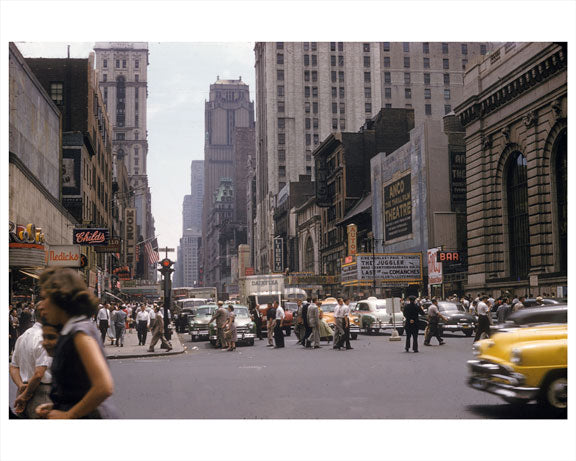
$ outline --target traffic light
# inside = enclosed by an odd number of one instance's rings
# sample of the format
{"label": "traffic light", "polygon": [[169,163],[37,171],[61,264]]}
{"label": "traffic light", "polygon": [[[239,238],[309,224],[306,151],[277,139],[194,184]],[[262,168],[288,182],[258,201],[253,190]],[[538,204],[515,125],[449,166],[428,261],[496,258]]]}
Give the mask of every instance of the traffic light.
{"label": "traffic light", "polygon": [[159,263],[160,267],[159,272],[161,272],[163,276],[164,275],[170,275],[173,271],[174,273],[174,269],[172,269],[173,262],[169,259],[167,258],[163,258]]}

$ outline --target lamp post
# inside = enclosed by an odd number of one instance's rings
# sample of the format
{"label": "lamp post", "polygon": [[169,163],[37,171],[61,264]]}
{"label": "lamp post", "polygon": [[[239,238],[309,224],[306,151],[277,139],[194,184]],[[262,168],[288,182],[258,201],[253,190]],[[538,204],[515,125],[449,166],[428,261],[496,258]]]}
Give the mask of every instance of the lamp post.
{"label": "lamp post", "polygon": [[386,240],[384,239],[378,239],[371,235],[372,249],[372,255],[373,275],[373,291],[375,296],[376,294],[376,269],[375,260],[376,262],[375,255],[376,257],[375,248],[376,242],[383,242]]}

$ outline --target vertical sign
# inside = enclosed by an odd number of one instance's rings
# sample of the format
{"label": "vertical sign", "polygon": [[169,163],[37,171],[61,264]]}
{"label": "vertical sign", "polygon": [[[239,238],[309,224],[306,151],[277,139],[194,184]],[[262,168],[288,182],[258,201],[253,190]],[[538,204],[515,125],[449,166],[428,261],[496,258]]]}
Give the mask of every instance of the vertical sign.
{"label": "vertical sign", "polygon": [[436,248],[432,249],[429,249],[427,253],[428,255],[428,285],[437,285],[443,283],[443,278],[442,263],[437,261],[437,252],[442,250],[440,248]]}
{"label": "vertical sign", "polygon": [[135,273],[136,257],[135,251],[136,235],[136,208],[126,208],[125,213],[125,231],[126,253],[126,262],[131,271],[132,275]]}
{"label": "vertical sign", "polygon": [[404,176],[383,186],[384,208],[384,219],[385,237],[386,241],[408,236],[412,234],[412,208],[411,185],[411,174],[409,170]]}
{"label": "vertical sign", "polygon": [[349,224],[347,227],[348,239],[348,254],[349,256],[353,256],[357,254],[357,225],[353,224]]}
{"label": "vertical sign", "polygon": [[452,211],[461,212],[466,212],[466,152],[450,151],[450,169],[451,173],[450,178],[451,206]]}
{"label": "vertical sign", "polygon": [[279,273],[284,271],[283,270],[284,265],[283,260],[283,239],[278,237],[274,238],[273,255],[273,272]]}

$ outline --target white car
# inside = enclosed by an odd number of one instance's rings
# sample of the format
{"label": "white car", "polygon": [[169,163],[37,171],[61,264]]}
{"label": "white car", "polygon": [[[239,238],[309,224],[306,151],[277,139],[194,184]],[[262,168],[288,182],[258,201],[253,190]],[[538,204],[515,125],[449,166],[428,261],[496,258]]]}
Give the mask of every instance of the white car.
{"label": "white car", "polygon": [[399,309],[393,313],[391,308],[386,306],[386,299],[379,299],[375,297],[370,297],[366,299],[359,301],[356,305],[354,313],[360,316],[359,322],[361,330],[369,334],[396,328],[398,334],[402,335],[404,331],[404,317],[402,311]]}

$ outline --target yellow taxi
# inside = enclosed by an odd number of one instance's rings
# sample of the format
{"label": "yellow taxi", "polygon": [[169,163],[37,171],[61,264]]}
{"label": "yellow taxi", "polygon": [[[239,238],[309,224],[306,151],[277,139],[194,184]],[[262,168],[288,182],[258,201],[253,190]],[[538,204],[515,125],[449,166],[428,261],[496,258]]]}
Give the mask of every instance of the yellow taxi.
{"label": "yellow taxi", "polygon": [[497,333],[490,338],[473,343],[473,352],[476,358],[468,362],[470,374],[468,381],[469,386],[479,390],[497,395],[509,403],[525,403],[535,400],[544,406],[554,411],[563,412],[567,411],[567,324],[549,324],[515,329],[507,332]]}
{"label": "yellow taxi", "polygon": [[[334,331],[335,325],[334,314],[337,304],[337,299],[332,297],[328,297],[321,301],[321,305],[320,307],[321,313],[321,317]],[[349,316],[350,324],[350,337],[352,340],[356,340],[359,332],[360,324],[359,316],[351,313]]]}

